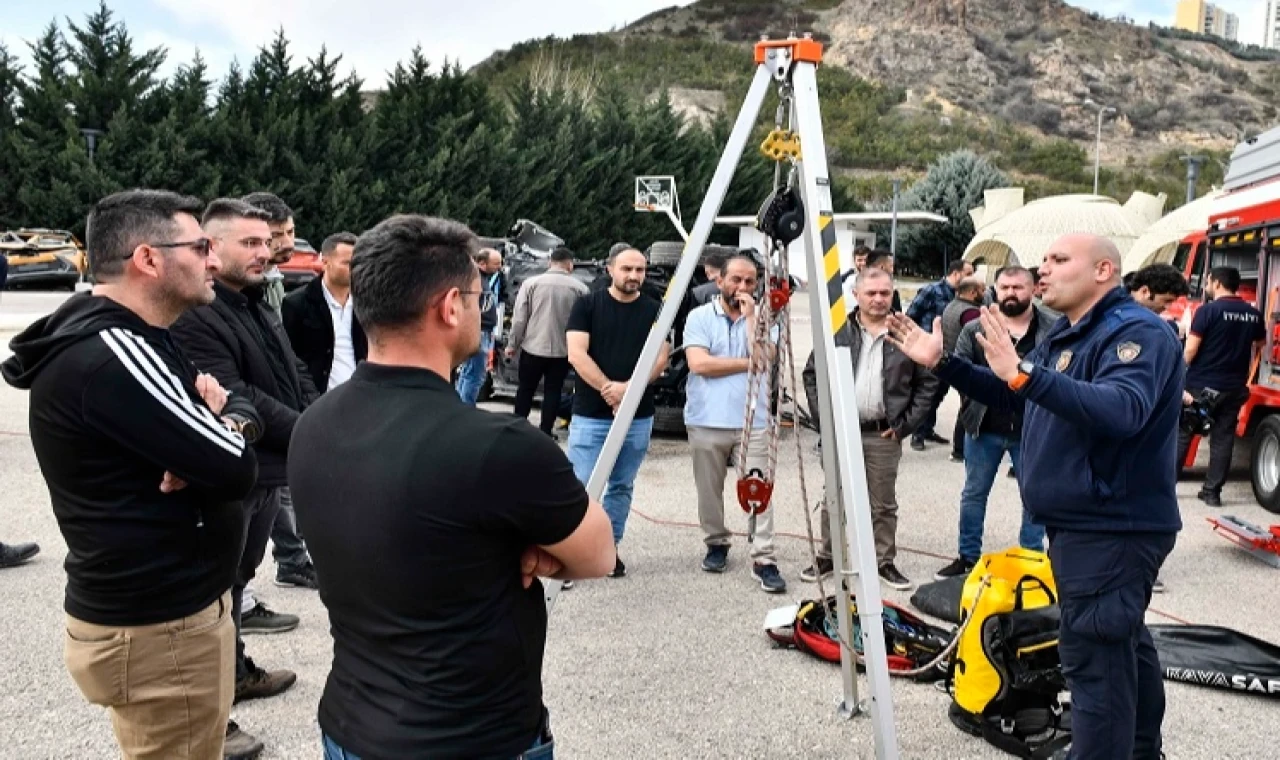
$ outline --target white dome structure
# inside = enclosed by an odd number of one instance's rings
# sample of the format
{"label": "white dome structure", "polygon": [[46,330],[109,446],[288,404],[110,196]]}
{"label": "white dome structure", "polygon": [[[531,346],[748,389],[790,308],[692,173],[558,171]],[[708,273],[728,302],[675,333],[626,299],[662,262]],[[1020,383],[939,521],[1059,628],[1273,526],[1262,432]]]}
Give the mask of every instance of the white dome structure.
{"label": "white dome structure", "polygon": [[980,260],[988,266],[989,271],[1014,262],[1030,269],[1040,266],[1049,247],[1062,235],[1074,233],[1090,233],[1110,238],[1124,256],[1163,207],[1165,195],[1151,196],[1145,193],[1135,193],[1127,205],[1122,205],[1112,198],[1094,195],[1063,195],[1036,200],[988,222],[984,212],[979,216],[985,222],[966,249],[964,258],[969,261]]}
{"label": "white dome structure", "polygon": [[1214,201],[1222,195],[1221,189],[1214,189],[1212,192],[1174,210],[1148,227],[1124,256],[1122,271],[1127,273],[1155,263],[1171,263],[1175,255],[1179,242],[1192,232],[1207,230],[1210,211]]}

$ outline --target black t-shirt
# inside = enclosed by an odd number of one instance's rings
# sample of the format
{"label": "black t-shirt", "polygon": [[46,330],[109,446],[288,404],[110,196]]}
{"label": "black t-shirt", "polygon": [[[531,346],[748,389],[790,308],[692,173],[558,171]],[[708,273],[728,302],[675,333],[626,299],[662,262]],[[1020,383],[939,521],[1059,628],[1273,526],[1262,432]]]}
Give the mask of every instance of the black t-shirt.
{"label": "black t-shirt", "polygon": [[428,370],[364,363],[350,381],[324,395],[297,423],[290,452],[289,475],[298,522],[313,557],[334,640],[334,659],[319,709],[320,728],[346,749],[367,759],[419,757],[510,758],[531,747],[541,726],[543,711],[541,676],[547,619],[541,583],[521,588],[520,556],[528,546],[559,543],[574,532],[586,514],[588,498],[561,449],[527,422],[465,406],[445,379]]}
{"label": "black t-shirt", "polygon": [[[994,407],[988,407],[982,419],[980,426],[980,432],[985,432],[1020,437],[1023,423],[1023,409],[1014,411],[998,409]],[[1039,314],[1033,313],[1032,318],[1027,331],[1015,345],[1015,350],[1020,358],[1024,358],[1035,348],[1038,331]]]}
{"label": "black t-shirt", "polygon": [[[649,333],[661,310],[661,303],[643,293],[635,300],[628,303],[617,301],[606,288],[587,293],[574,304],[567,326],[569,332],[587,332],[590,336],[588,354],[607,378],[615,382],[627,382],[633,373]],[[576,381],[573,409],[574,416],[599,419],[612,419],[613,411],[597,390],[593,388],[579,375]],[[635,415],[636,420],[652,417],[655,412],[653,390],[650,386],[644,394]]]}
{"label": "black t-shirt", "polygon": [[1244,388],[1247,383],[1252,357],[1252,345],[1265,338],[1265,326],[1261,313],[1238,297],[1230,296],[1216,299],[1200,307],[1193,318],[1190,333],[1201,338],[1200,347],[1186,374],[1186,387],[1198,389],[1209,388],[1221,391],[1231,391]]}

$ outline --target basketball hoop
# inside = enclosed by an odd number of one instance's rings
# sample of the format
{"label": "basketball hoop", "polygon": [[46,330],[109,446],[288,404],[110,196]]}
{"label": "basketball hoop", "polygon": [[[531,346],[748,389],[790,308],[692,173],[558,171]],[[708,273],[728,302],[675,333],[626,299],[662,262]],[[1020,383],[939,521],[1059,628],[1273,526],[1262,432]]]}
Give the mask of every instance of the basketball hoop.
{"label": "basketball hoop", "polygon": [[683,225],[680,212],[675,176],[636,176],[633,207],[636,212],[649,213],[666,213],[681,236],[687,241],[688,234]]}

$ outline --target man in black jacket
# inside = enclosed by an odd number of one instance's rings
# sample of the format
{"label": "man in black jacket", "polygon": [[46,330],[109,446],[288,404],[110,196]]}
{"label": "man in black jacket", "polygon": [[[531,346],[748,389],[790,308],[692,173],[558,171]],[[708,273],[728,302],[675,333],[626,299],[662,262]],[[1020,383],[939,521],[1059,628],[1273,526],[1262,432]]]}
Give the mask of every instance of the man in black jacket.
{"label": "man in black jacket", "polygon": [[[256,445],[260,471],[255,489],[244,501],[248,521],[243,552],[233,592],[238,633],[252,625],[269,632],[283,632],[297,627],[297,616],[276,614],[259,602],[254,609],[242,612],[242,593],[262,560],[273,521],[280,507],[280,491],[286,484],[285,468],[290,434],[301,411],[316,394],[290,347],[282,326],[263,302],[263,274],[268,258],[270,233],[263,213],[239,200],[222,199],[211,202],[203,217],[205,232],[214,242],[221,265],[214,284],[215,301],[185,314],[173,327],[174,336],[199,367],[213,375],[224,387],[251,400],[264,420],[264,434]],[[290,671],[266,672],[244,655],[243,643],[237,636],[237,700],[273,696],[291,687],[297,677]]]}
{"label": "man in black jacket", "polygon": [[[30,436],[67,549],[65,663],[87,701],[108,708],[119,745],[126,757],[221,758],[234,725],[227,725],[233,694],[234,633],[230,595],[245,520],[239,502],[254,487],[257,460],[244,435],[261,428],[261,419],[242,394],[225,392],[210,376],[200,375],[171,339],[168,328],[184,310],[212,301],[212,276],[219,262],[196,220],[200,201],[161,191],[133,190],[103,198],[90,213],[86,234],[94,292],[77,294],[15,338],[2,373],[11,386],[31,390]],[[235,757],[262,747],[226,747]]]}
{"label": "man in black jacket", "polygon": [[354,312],[354,302],[350,295],[350,263],[357,236],[349,232],[340,232],[329,236],[322,244],[321,253],[324,271],[321,277],[314,278],[303,287],[286,296],[282,310],[283,323],[293,349],[306,367],[318,390],[323,392],[334,388],[350,378],[358,363],[366,358],[368,349],[367,339]]}

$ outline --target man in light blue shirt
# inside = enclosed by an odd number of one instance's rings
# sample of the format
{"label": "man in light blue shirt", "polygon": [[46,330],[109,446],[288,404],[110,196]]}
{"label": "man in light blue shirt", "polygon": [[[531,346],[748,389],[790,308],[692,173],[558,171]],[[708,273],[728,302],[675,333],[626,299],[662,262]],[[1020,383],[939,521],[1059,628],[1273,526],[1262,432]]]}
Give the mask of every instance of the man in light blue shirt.
{"label": "man in light blue shirt", "polygon": [[[732,535],[725,525],[724,483],[729,463],[739,458],[749,386],[748,372],[756,320],[754,293],[758,279],[757,263],[746,255],[729,257],[721,274],[720,296],[689,313],[683,334],[685,353],[690,372],[686,390],[685,420],[692,454],[700,521],[708,550],[701,566],[706,572],[725,572]],[[775,563],[773,506],[756,518],[755,533],[751,541],[752,575],[767,593],[784,593],[787,587]],[[765,471],[768,455],[764,431],[768,418],[767,383],[761,381],[747,453],[747,469]]]}

